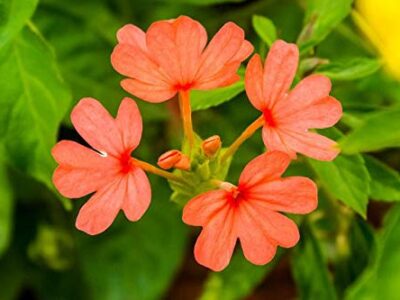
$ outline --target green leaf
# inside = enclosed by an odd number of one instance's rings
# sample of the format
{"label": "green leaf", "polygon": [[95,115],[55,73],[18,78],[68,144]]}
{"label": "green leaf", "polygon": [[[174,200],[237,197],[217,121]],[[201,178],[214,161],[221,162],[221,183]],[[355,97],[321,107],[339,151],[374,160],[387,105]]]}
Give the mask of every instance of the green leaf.
{"label": "green leaf", "polygon": [[366,58],[358,57],[348,58],[345,60],[347,61],[335,62],[319,66],[316,70],[316,73],[323,74],[334,80],[353,80],[365,77],[370,75],[376,72],[380,68],[381,62],[377,59]]}
{"label": "green leaf", "polygon": [[13,221],[13,201],[14,201],[12,192],[10,184],[8,178],[7,169],[4,165],[0,163],[0,258],[8,247],[10,243],[11,236],[11,232]]}
{"label": "green leaf", "polygon": [[149,210],[138,223],[130,223],[123,215],[118,221],[123,222],[115,224],[104,233],[94,239],[82,234],[79,244],[80,257],[84,274],[92,296],[91,299],[101,300],[118,299],[161,299],[162,294],[170,284],[184,256],[187,236],[187,227],[182,224],[179,211],[168,200],[168,190],[165,183],[156,185],[152,181],[153,193],[153,202]]}
{"label": "green leaf", "polygon": [[360,126],[351,131],[351,132],[339,141],[342,151],[345,153],[351,154],[359,152],[366,152],[379,150],[390,147],[400,147],[400,121],[400,107],[392,107],[394,108],[372,114],[368,117],[364,119]]}
{"label": "green leaf", "polygon": [[314,300],[325,299],[323,300],[337,299],[327,266],[327,264],[324,258],[317,239],[309,226],[305,226],[301,233],[302,238],[299,244],[295,248],[291,258],[292,272],[300,295],[300,299]]}
{"label": "green leaf", "polygon": [[[365,218],[368,200],[370,177],[363,158],[359,153],[354,155],[340,155],[333,161],[329,162],[325,162],[309,159],[308,161],[316,173],[323,186],[326,188],[329,193],[344,203],[352,208],[358,213]],[[338,130],[333,128],[328,130],[324,130],[324,134],[335,140],[342,135]]]}
{"label": "green leaf", "polygon": [[338,0],[334,1],[330,0],[308,0],[307,3],[305,19],[305,25],[298,39],[298,43],[300,48],[300,52],[304,53],[325,39],[328,34],[350,13],[353,0]]}
{"label": "green leaf", "polygon": [[204,290],[199,300],[220,300],[218,299],[228,300],[243,299],[248,296],[270,271],[278,264],[283,253],[281,249],[272,262],[265,266],[257,266],[253,265],[244,258],[242,252],[236,252],[233,257],[227,269],[218,273],[211,273],[208,277],[205,283]]}
{"label": "green leaf", "polygon": [[364,155],[365,162],[371,177],[371,182],[370,197],[375,200],[390,201],[400,201],[400,174],[396,171],[373,157],[368,155]]}
{"label": "green leaf", "polygon": [[63,81],[58,70],[53,52],[34,28],[31,26],[24,29],[15,39],[0,50],[0,88],[2,95],[0,99],[1,110],[0,115],[0,144],[3,148],[4,159],[18,169],[34,177],[52,188],[51,177],[55,164],[50,154],[50,150],[55,144],[59,125],[68,107],[70,100],[70,94]]}
{"label": "green leaf", "polygon": [[273,42],[277,39],[277,34],[275,26],[271,20],[263,16],[255,15],[252,18],[252,25],[256,32],[263,41],[269,46],[271,46]]}
{"label": "green leaf", "polygon": [[245,81],[241,80],[229,86],[215,89],[208,91],[199,91],[195,90],[191,92],[191,105],[193,111],[199,110],[203,110],[212,107],[217,106],[232,99],[239,94],[244,91],[244,82]]}
{"label": "green leaf", "polygon": [[398,299],[398,287],[400,280],[400,237],[398,229],[400,228],[400,205],[398,204],[390,210],[384,222],[383,230],[379,235],[375,249],[370,249],[374,252],[374,257],[365,271],[359,280],[347,290],[346,297],[347,300],[365,300],[388,299]]}
{"label": "green leaf", "polygon": [[168,0],[168,1],[176,3],[190,4],[202,6],[213,5],[227,3],[238,3],[246,1],[244,0]]}
{"label": "green leaf", "polygon": [[0,3],[0,49],[6,43],[19,33],[30,18],[33,14],[37,5],[38,0],[2,0]]}

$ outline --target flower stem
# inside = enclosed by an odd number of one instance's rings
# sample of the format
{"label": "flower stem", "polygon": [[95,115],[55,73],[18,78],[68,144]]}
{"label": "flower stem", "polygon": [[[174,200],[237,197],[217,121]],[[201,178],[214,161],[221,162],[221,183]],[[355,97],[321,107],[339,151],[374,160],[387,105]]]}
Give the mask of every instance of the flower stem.
{"label": "flower stem", "polygon": [[223,155],[222,154],[221,160],[222,162],[234,154],[244,141],[245,141],[253,135],[257,129],[258,129],[264,125],[264,116],[262,115],[258,118],[246,128],[238,138],[231,144]]}
{"label": "flower stem", "polygon": [[190,149],[192,149],[194,142],[194,136],[192,124],[191,108],[189,91],[180,91],[179,94],[179,100],[181,113],[183,121],[184,133],[185,137],[187,138],[189,143]]}
{"label": "flower stem", "polygon": [[133,161],[136,166],[146,171],[151,173],[165,178],[172,181],[178,182],[182,182],[182,179],[171,172],[165,171],[150,164],[144,161],[139,160],[135,158],[133,158]]}

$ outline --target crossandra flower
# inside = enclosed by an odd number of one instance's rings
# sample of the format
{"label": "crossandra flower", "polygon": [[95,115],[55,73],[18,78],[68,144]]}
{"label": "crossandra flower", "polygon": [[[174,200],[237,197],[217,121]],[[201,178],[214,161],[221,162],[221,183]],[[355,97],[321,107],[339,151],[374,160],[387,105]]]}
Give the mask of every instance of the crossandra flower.
{"label": "crossandra flower", "polygon": [[201,264],[215,271],[220,271],[228,265],[238,238],[245,257],[251,262],[257,265],[264,265],[273,259],[278,246],[287,248],[295,245],[299,239],[299,232],[295,223],[279,212],[305,214],[317,208],[317,187],[313,181],[304,177],[294,177],[280,178],[290,163],[290,157],[283,152],[273,151],[261,155],[252,160],[244,169],[239,179],[238,187],[225,182],[220,185],[220,189],[207,192],[196,197],[188,202],[183,211],[183,220],[186,224],[203,227],[202,231],[197,240],[194,251],[196,260]]}
{"label": "crossandra flower", "polygon": [[59,165],[53,174],[53,181],[56,187],[63,196],[70,198],[79,198],[95,192],[93,196],[84,204],[79,213],[76,222],[76,227],[85,232],[92,235],[98,234],[106,230],[111,225],[121,208],[129,220],[136,221],[141,218],[149,206],[151,198],[150,183],[144,171],[135,164],[135,160],[131,156],[132,151],[136,149],[141,139],[142,131],[142,119],[136,103],[131,99],[127,98],[123,99],[115,119],[111,116],[97,100],[89,98],[83,98],[72,111],[71,118],[72,122],[77,131],[93,149],[88,148],[72,141],[61,140],[53,149],[52,154]]}
{"label": "crossandra flower", "polygon": [[331,81],[324,75],[311,75],[303,79],[289,92],[290,87],[295,76],[299,58],[299,52],[296,45],[279,40],[273,44],[265,62],[264,71],[259,55],[254,55],[247,66],[245,77],[246,92],[252,105],[257,109],[262,112],[264,125],[262,134],[263,140],[268,150],[277,150],[282,151],[295,158],[297,152],[316,159],[328,161],[333,160],[339,152],[335,142],[319,134],[309,131],[312,128],[325,128],[333,126],[340,118],[342,114],[342,108],[340,102],[329,95],[331,88]]}
{"label": "crossandra flower", "polygon": [[128,77],[121,82],[122,87],[130,93],[144,100],[151,102],[163,102],[173,97],[177,92],[186,91],[193,89],[206,90],[229,85],[237,81],[239,77],[236,72],[240,65],[253,51],[253,47],[244,37],[244,31],[234,23],[228,22],[219,30],[207,46],[207,33],[203,26],[198,22],[186,16],[181,16],[176,19],[155,22],[149,27],[146,33],[134,25],[126,25],[117,32],[118,44],[113,51],[111,59],[113,67],[120,73]]}

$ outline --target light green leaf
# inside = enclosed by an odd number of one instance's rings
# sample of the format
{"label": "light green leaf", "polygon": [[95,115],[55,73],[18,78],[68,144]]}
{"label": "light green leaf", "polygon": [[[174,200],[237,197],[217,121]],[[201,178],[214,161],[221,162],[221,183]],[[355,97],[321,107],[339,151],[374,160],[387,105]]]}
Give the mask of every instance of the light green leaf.
{"label": "light green leaf", "polygon": [[400,174],[385,164],[381,162],[373,157],[368,155],[364,155],[365,162],[371,177],[371,186],[370,195],[374,200],[391,201],[400,201]]}
{"label": "light green leaf", "polygon": [[0,258],[7,249],[10,243],[11,236],[11,232],[13,221],[13,200],[12,190],[8,179],[7,168],[0,162]]}
{"label": "light green leaf", "polygon": [[366,58],[358,57],[348,58],[347,57],[346,61],[336,62],[319,66],[316,70],[316,73],[323,74],[334,80],[353,80],[365,77],[370,75],[376,72],[381,67],[381,62],[377,59]]}
{"label": "light green leaf", "polygon": [[390,147],[400,147],[400,107],[394,107],[390,109],[372,114],[367,118],[364,119],[360,126],[351,131],[350,133],[340,140],[340,145],[343,152],[346,153],[351,154],[359,152],[365,152],[379,150]]}
{"label": "light green leaf", "polygon": [[55,164],[50,154],[51,149],[55,144],[59,125],[68,107],[70,100],[70,95],[58,71],[53,52],[34,28],[31,26],[24,29],[15,39],[0,50],[0,88],[2,95],[0,99],[1,110],[0,115],[0,147],[3,147],[4,160],[20,170],[34,177],[52,188],[51,177]]}
{"label": "light green leaf", "polygon": [[317,239],[309,226],[305,226],[301,233],[302,238],[300,242],[296,247],[291,258],[292,272],[300,295],[300,299],[311,300],[317,300],[321,299],[328,300],[337,298],[330,276],[327,266],[327,263],[324,258]]}
{"label": "light green leaf", "polygon": [[375,249],[372,249],[374,256],[369,265],[359,280],[347,290],[346,297],[347,300],[366,300],[389,299],[398,299],[398,288],[400,280],[400,237],[399,233],[400,223],[400,205],[398,204],[390,210],[385,220],[383,229],[378,238]]}
{"label": "light green leaf", "polygon": [[212,107],[217,106],[232,99],[243,91],[244,91],[244,82],[245,81],[241,80],[229,86],[215,89],[208,91],[198,91],[196,90],[191,92],[191,103],[193,111],[199,110],[203,110]]}
{"label": "light green leaf", "polygon": [[305,19],[305,25],[298,39],[298,44],[302,54],[321,42],[350,12],[353,0],[338,0],[334,1],[330,0],[308,0],[307,3]]}
{"label": "light green leaf", "polygon": [[255,15],[252,18],[252,25],[256,32],[263,41],[269,46],[271,46],[273,42],[277,39],[277,34],[275,26],[271,20],[263,16]]}
{"label": "light green leaf", "polygon": [[283,251],[278,251],[277,255],[272,262],[265,266],[256,266],[245,260],[242,253],[240,252],[235,253],[227,269],[218,273],[211,273],[205,283],[204,290],[199,300],[218,300],[222,299],[227,300],[243,299],[248,296],[270,271],[278,264],[283,253]]}
{"label": "light green leaf", "polygon": [[[354,155],[345,155],[341,154],[333,161],[329,162],[325,162],[309,159],[308,161],[316,173],[322,185],[326,188],[329,193],[344,203],[352,208],[358,213],[365,218],[370,186],[370,179],[369,174],[362,156],[358,154]],[[335,140],[342,135],[338,130],[333,128],[328,130],[324,130],[324,134]]]}
{"label": "light green leaf", "polygon": [[6,43],[19,33],[24,26],[33,14],[35,10],[38,0],[0,0],[0,49]]}

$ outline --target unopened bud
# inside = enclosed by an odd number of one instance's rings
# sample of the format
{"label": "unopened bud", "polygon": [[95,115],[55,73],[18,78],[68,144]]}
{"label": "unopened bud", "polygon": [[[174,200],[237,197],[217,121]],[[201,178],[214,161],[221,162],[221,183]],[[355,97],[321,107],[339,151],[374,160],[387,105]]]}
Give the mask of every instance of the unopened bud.
{"label": "unopened bud", "polygon": [[160,156],[157,163],[160,168],[164,169],[168,169],[175,168],[185,170],[189,170],[190,168],[190,161],[188,157],[180,152],[179,150],[170,150]]}
{"label": "unopened bud", "polygon": [[212,136],[203,141],[202,146],[202,148],[206,156],[210,157],[214,156],[221,147],[221,141],[220,136],[216,135]]}

